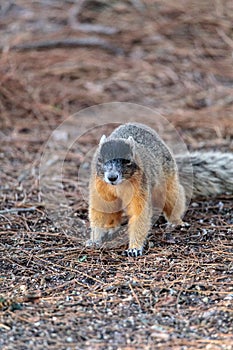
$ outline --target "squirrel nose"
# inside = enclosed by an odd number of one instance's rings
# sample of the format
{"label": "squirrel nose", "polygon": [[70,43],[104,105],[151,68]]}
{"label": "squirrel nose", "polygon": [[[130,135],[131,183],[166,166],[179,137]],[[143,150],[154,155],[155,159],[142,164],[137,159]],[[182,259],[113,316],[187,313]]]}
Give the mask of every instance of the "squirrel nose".
{"label": "squirrel nose", "polygon": [[111,182],[115,182],[118,178],[118,175],[113,174],[109,174],[108,176],[108,180]]}

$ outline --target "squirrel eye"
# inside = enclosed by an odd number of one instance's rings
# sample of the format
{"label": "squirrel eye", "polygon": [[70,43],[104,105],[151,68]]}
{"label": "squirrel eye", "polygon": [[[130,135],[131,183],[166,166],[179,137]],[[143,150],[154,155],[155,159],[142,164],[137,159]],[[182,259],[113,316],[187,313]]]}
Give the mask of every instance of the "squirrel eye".
{"label": "squirrel eye", "polygon": [[133,163],[129,160],[125,160],[124,163],[127,165],[131,165]]}

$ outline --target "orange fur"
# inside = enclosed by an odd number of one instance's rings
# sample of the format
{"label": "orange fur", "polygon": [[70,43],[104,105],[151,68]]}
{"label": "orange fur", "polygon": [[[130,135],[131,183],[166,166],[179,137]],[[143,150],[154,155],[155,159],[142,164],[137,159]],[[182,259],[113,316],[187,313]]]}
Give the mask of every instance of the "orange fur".
{"label": "orange fur", "polygon": [[[164,213],[165,217],[173,224],[182,224],[181,218],[185,209],[185,196],[183,188],[179,182],[178,171],[175,160],[167,147],[156,132],[144,125],[133,123],[129,123],[119,127],[110,135],[109,139],[102,140],[93,161],[93,165],[90,184],[90,194],[89,213],[91,228],[91,239],[94,243],[101,240],[104,233],[109,233],[120,224],[121,214],[125,209],[129,217],[128,229],[129,239],[129,249],[126,251],[128,255],[136,256],[142,254],[143,245],[151,225],[151,221],[153,209],[153,205]],[[114,186],[107,183],[97,176],[98,168],[96,165],[104,165],[109,157],[113,160],[118,159],[127,160],[127,162],[119,162],[121,169],[121,176],[125,180]],[[156,186],[152,187],[156,182]]]}
{"label": "orange fur", "polygon": [[145,240],[149,230],[151,222],[152,206],[150,198],[150,194],[148,193],[146,189],[141,186],[141,174],[138,175],[131,179],[131,183],[134,189],[134,194],[130,203],[127,208],[127,213],[129,216],[129,249],[142,249]]}
{"label": "orange fur", "polygon": [[95,178],[95,186],[98,193],[103,200],[108,201],[112,201],[116,199],[117,198],[116,189],[115,187],[107,183],[97,176]]}
{"label": "orange fur", "polygon": [[121,201],[117,196],[116,191],[114,187],[108,184],[96,176],[95,181],[90,183],[90,187],[89,210],[89,214],[90,224],[92,228],[91,235],[91,240],[97,243],[101,242],[103,237],[108,233],[119,226],[120,226],[121,218],[122,214],[121,207],[122,206]]}
{"label": "orange fur", "polygon": [[103,228],[113,228],[119,225],[120,224],[122,212],[121,211],[113,213],[108,213],[100,212],[92,208],[90,212],[91,219],[91,223],[95,226]]}
{"label": "orange fur", "polygon": [[[142,176],[140,172],[136,172],[129,180],[117,186],[112,186],[96,176],[92,186],[89,216],[90,218],[91,226],[97,228],[92,237],[95,240],[101,239],[106,230],[115,228],[119,226],[121,221],[122,211],[125,207],[129,218],[129,249],[141,249],[145,240],[151,225],[152,207],[152,202],[150,193],[142,186]],[[155,205],[161,208],[169,222],[176,224],[182,224],[181,217],[185,208],[185,200],[183,188],[179,183],[177,174],[173,174],[168,177],[162,186],[161,184],[153,189],[153,201]]]}
{"label": "orange fur", "polygon": [[138,175],[131,178],[130,183],[133,189],[133,194],[130,202],[127,209],[127,212],[130,217],[137,217],[141,214],[143,209],[145,205],[146,194],[145,193],[141,187],[140,183],[141,181],[141,177],[142,176]]}
{"label": "orange fur", "polygon": [[[108,214],[109,213],[113,213],[118,212],[121,210],[122,206],[122,202],[118,196],[115,187],[105,182],[98,177],[96,176],[94,180],[94,182],[91,182],[90,187],[90,193],[91,195],[89,199],[90,201],[90,209],[94,209],[95,211]],[[92,221],[91,217],[90,215],[90,218]]]}
{"label": "orange fur", "polygon": [[183,187],[179,184],[179,182],[178,178],[176,174],[174,174],[167,179],[166,186],[166,193],[164,206],[163,211],[165,215],[169,222],[173,224],[182,224],[182,220],[181,218],[185,210],[185,195]]}

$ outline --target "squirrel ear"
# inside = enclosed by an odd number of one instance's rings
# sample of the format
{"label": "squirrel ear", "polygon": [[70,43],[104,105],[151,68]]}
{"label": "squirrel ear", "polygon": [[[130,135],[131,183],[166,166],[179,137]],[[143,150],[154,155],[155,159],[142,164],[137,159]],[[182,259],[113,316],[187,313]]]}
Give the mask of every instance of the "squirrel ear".
{"label": "squirrel ear", "polygon": [[133,156],[135,152],[135,141],[133,137],[131,136],[129,136],[127,140],[129,141],[132,151],[133,151]]}
{"label": "squirrel ear", "polygon": [[132,136],[129,136],[128,139],[130,142],[130,143],[134,144],[134,140]]}
{"label": "squirrel ear", "polygon": [[99,145],[101,145],[105,142],[107,138],[106,135],[102,135],[101,139],[100,140]]}

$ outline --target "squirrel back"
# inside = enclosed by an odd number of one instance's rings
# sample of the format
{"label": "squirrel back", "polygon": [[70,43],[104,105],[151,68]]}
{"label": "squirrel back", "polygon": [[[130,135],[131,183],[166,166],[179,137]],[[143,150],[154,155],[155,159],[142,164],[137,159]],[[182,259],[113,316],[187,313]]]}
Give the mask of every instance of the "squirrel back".
{"label": "squirrel back", "polygon": [[111,133],[108,139],[133,139],[134,147],[135,153],[134,151],[135,160],[141,165],[142,169],[150,179],[152,187],[155,182],[163,176],[163,172],[166,175],[177,170],[176,163],[173,156],[171,152],[167,146],[160,137],[155,130],[145,125],[136,122],[134,123],[130,123],[124,124],[120,126]]}
{"label": "squirrel back", "polygon": [[[233,153],[216,151],[199,151],[187,153],[183,155],[179,154],[172,156],[172,153],[157,133],[151,128],[145,125],[138,123],[128,123],[121,126],[114,130],[110,136],[110,138],[127,138],[133,135],[134,140],[140,145],[141,150],[145,149],[147,156],[150,152],[154,155],[155,163],[157,159],[163,163],[163,167],[167,167],[168,163],[171,162],[172,166],[177,166],[181,183],[185,189],[186,197],[189,198],[195,198],[200,196],[205,197],[215,196],[223,194],[233,194]],[[174,158],[176,165],[174,165]]]}

